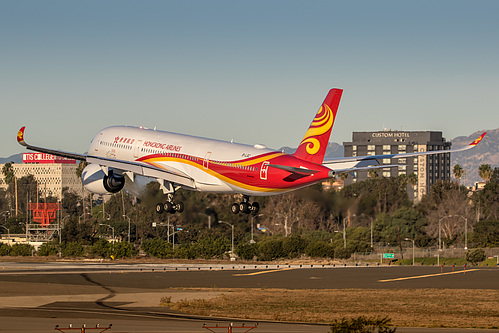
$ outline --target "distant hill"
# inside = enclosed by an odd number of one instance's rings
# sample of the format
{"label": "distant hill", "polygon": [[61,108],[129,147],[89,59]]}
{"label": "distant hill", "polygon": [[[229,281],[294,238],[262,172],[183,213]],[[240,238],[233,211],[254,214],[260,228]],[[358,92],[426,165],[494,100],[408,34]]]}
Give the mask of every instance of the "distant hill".
{"label": "distant hill", "polygon": [[0,164],[3,164],[11,162],[17,163],[21,163],[23,162],[22,155],[24,153],[19,153],[6,158],[0,158]]}
{"label": "distant hill", "polygon": [[[325,157],[326,159],[330,158],[339,157],[343,157],[344,155],[344,147],[341,145],[335,142],[329,142],[326,151]],[[291,154],[295,152],[296,148],[287,147],[283,147],[278,150],[284,151],[286,153]]]}
{"label": "distant hill", "polygon": [[499,167],[499,128],[492,130],[479,131],[467,136],[463,136],[457,137],[451,140],[452,144],[452,148],[459,148],[467,145],[480,136],[483,132],[487,131],[487,134],[478,146],[470,150],[463,152],[451,154],[451,168],[453,168],[455,164],[458,164],[466,170],[466,175],[461,181],[462,185],[471,186],[476,182],[483,181],[479,176],[478,171],[479,166],[483,164],[489,164],[492,168]]}

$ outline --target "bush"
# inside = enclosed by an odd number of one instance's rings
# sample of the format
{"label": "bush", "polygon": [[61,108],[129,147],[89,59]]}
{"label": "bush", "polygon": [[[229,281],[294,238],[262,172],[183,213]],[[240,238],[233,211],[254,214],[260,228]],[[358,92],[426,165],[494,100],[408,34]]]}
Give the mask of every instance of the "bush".
{"label": "bush", "polygon": [[307,246],[307,240],[303,239],[301,236],[297,235],[293,235],[284,239],[282,244],[283,248],[283,252],[287,255],[288,258],[296,258],[305,253],[305,250]]}
{"label": "bush", "polygon": [[256,244],[252,244],[242,243],[243,244],[239,244],[236,248],[235,251],[238,256],[244,260],[253,260],[253,258],[257,255],[258,247]]}
{"label": "bush", "polygon": [[62,255],[66,257],[80,257],[84,255],[84,249],[82,245],[78,242],[71,242],[67,243],[64,243],[62,247]]}
{"label": "bush", "polygon": [[486,259],[485,252],[483,249],[472,249],[466,253],[466,259],[467,261],[472,263],[475,264],[479,262],[483,261]]}
{"label": "bush", "polygon": [[334,257],[334,251],[333,247],[326,242],[322,241],[317,241],[319,242],[312,243],[307,246],[306,253],[307,256],[313,257],[330,258]]}
{"label": "bush", "polygon": [[94,242],[94,244],[90,247],[89,252],[90,254],[99,256],[103,258],[109,258],[111,253],[111,244],[106,240],[102,238],[101,238]]}
{"label": "bush", "polygon": [[112,243],[111,246],[112,252],[114,256],[114,258],[123,258],[127,257],[129,258],[136,255],[138,252],[133,246],[131,243],[123,241],[124,242],[120,242],[114,243],[114,250]]}
{"label": "bush", "polygon": [[285,254],[283,250],[283,243],[282,238],[268,238],[258,243],[258,254],[259,260],[267,261],[271,261],[275,259],[285,257]]}
{"label": "bush", "polygon": [[152,239],[144,241],[142,245],[142,249],[147,255],[159,258],[173,258],[173,253],[172,244],[160,239]]}
{"label": "bush", "polygon": [[339,259],[349,259],[351,256],[351,251],[342,247],[343,248],[335,248],[334,254],[334,258]]}
{"label": "bush", "polygon": [[357,318],[335,320],[330,326],[332,333],[372,333],[376,332],[383,333],[396,333],[396,328],[390,329],[391,319],[387,317],[381,318],[369,317],[361,316]]}
{"label": "bush", "polygon": [[58,247],[53,244],[47,243],[45,243],[41,245],[37,252],[37,255],[42,256],[48,256],[57,255],[58,253]]}
{"label": "bush", "polygon": [[14,244],[11,248],[10,255],[13,256],[31,256],[33,252],[34,248],[34,247],[28,244]]}
{"label": "bush", "polygon": [[3,243],[0,243],[0,256],[9,256],[10,254],[11,248],[12,247],[7,244]]}

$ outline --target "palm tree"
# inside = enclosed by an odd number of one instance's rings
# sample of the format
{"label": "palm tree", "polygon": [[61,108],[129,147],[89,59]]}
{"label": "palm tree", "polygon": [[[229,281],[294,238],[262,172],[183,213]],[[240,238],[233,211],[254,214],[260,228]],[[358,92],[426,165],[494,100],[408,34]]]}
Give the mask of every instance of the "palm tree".
{"label": "palm tree", "polygon": [[374,169],[372,169],[368,171],[368,177],[374,179],[378,178],[378,174],[376,170]]}
{"label": "palm tree", "polygon": [[479,168],[479,176],[487,182],[490,180],[492,173],[492,169],[490,165],[488,164],[481,164]]}
{"label": "palm tree", "polygon": [[407,176],[407,180],[409,184],[410,184],[413,189],[414,189],[415,185],[416,185],[418,180],[418,175],[417,177],[416,173],[411,173],[411,174]]}
{"label": "palm tree", "polygon": [[2,172],[5,178],[5,182],[8,186],[11,183],[14,178],[14,172],[12,164],[14,163],[10,162],[3,165]]}
{"label": "palm tree", "polygon": [[339,173],[339,178],[344,181],[347,179],[348,175],[348,173]]}
{"label": "palm tree", "polygon": [[465,172],[465,170],[458,164],[456,164],[453,169],[453,173],[457,180],[458,185],[459,184],[461,179]]}

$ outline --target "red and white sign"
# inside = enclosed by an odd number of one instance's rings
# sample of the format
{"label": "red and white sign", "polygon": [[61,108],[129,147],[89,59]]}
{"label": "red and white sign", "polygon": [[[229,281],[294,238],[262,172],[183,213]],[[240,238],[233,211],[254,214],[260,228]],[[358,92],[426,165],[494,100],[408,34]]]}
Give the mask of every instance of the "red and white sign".
{"label": "red and white sign", "polygon": [[72,164],[76,164],[76,160],[62,157],[55,156],[50,154],[42,153],[24,153],[23,156],[23,163],[35,163],[39,164],[44,163],[50,163],[55,164],[53,163]]}

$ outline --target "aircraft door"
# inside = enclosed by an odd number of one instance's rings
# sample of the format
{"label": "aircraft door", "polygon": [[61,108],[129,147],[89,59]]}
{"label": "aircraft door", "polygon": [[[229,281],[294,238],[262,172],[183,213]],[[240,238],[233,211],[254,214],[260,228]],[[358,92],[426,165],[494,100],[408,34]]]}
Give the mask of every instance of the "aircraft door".
{"label": "aircraft door", "polygon": [[203,167],[204,169],[208,169],[209,167],[209,160],[211,156],[211,152],[207,152],[203,161]]}
{"label": "aircraft door", "polygon": [[268,170],[268,165],[271,163],[268,161],[264,161],[261,166],[260,173],[260,178],[263,180],[267,180]]}
{"label": "aircraft door", "polygon": [[137,158],[139,157],[140,148],[142,144],[142,140],[137,140],[135,144],[134,151],[134,157]]}
{"label": "aircraft door", "polygon": [[103,135],[102,131],[100,134],[99,132],[99,136],[98,138],[94,144],[94,148],[96,152],[97,151],[99,150],[99,145],[101,145]]}

